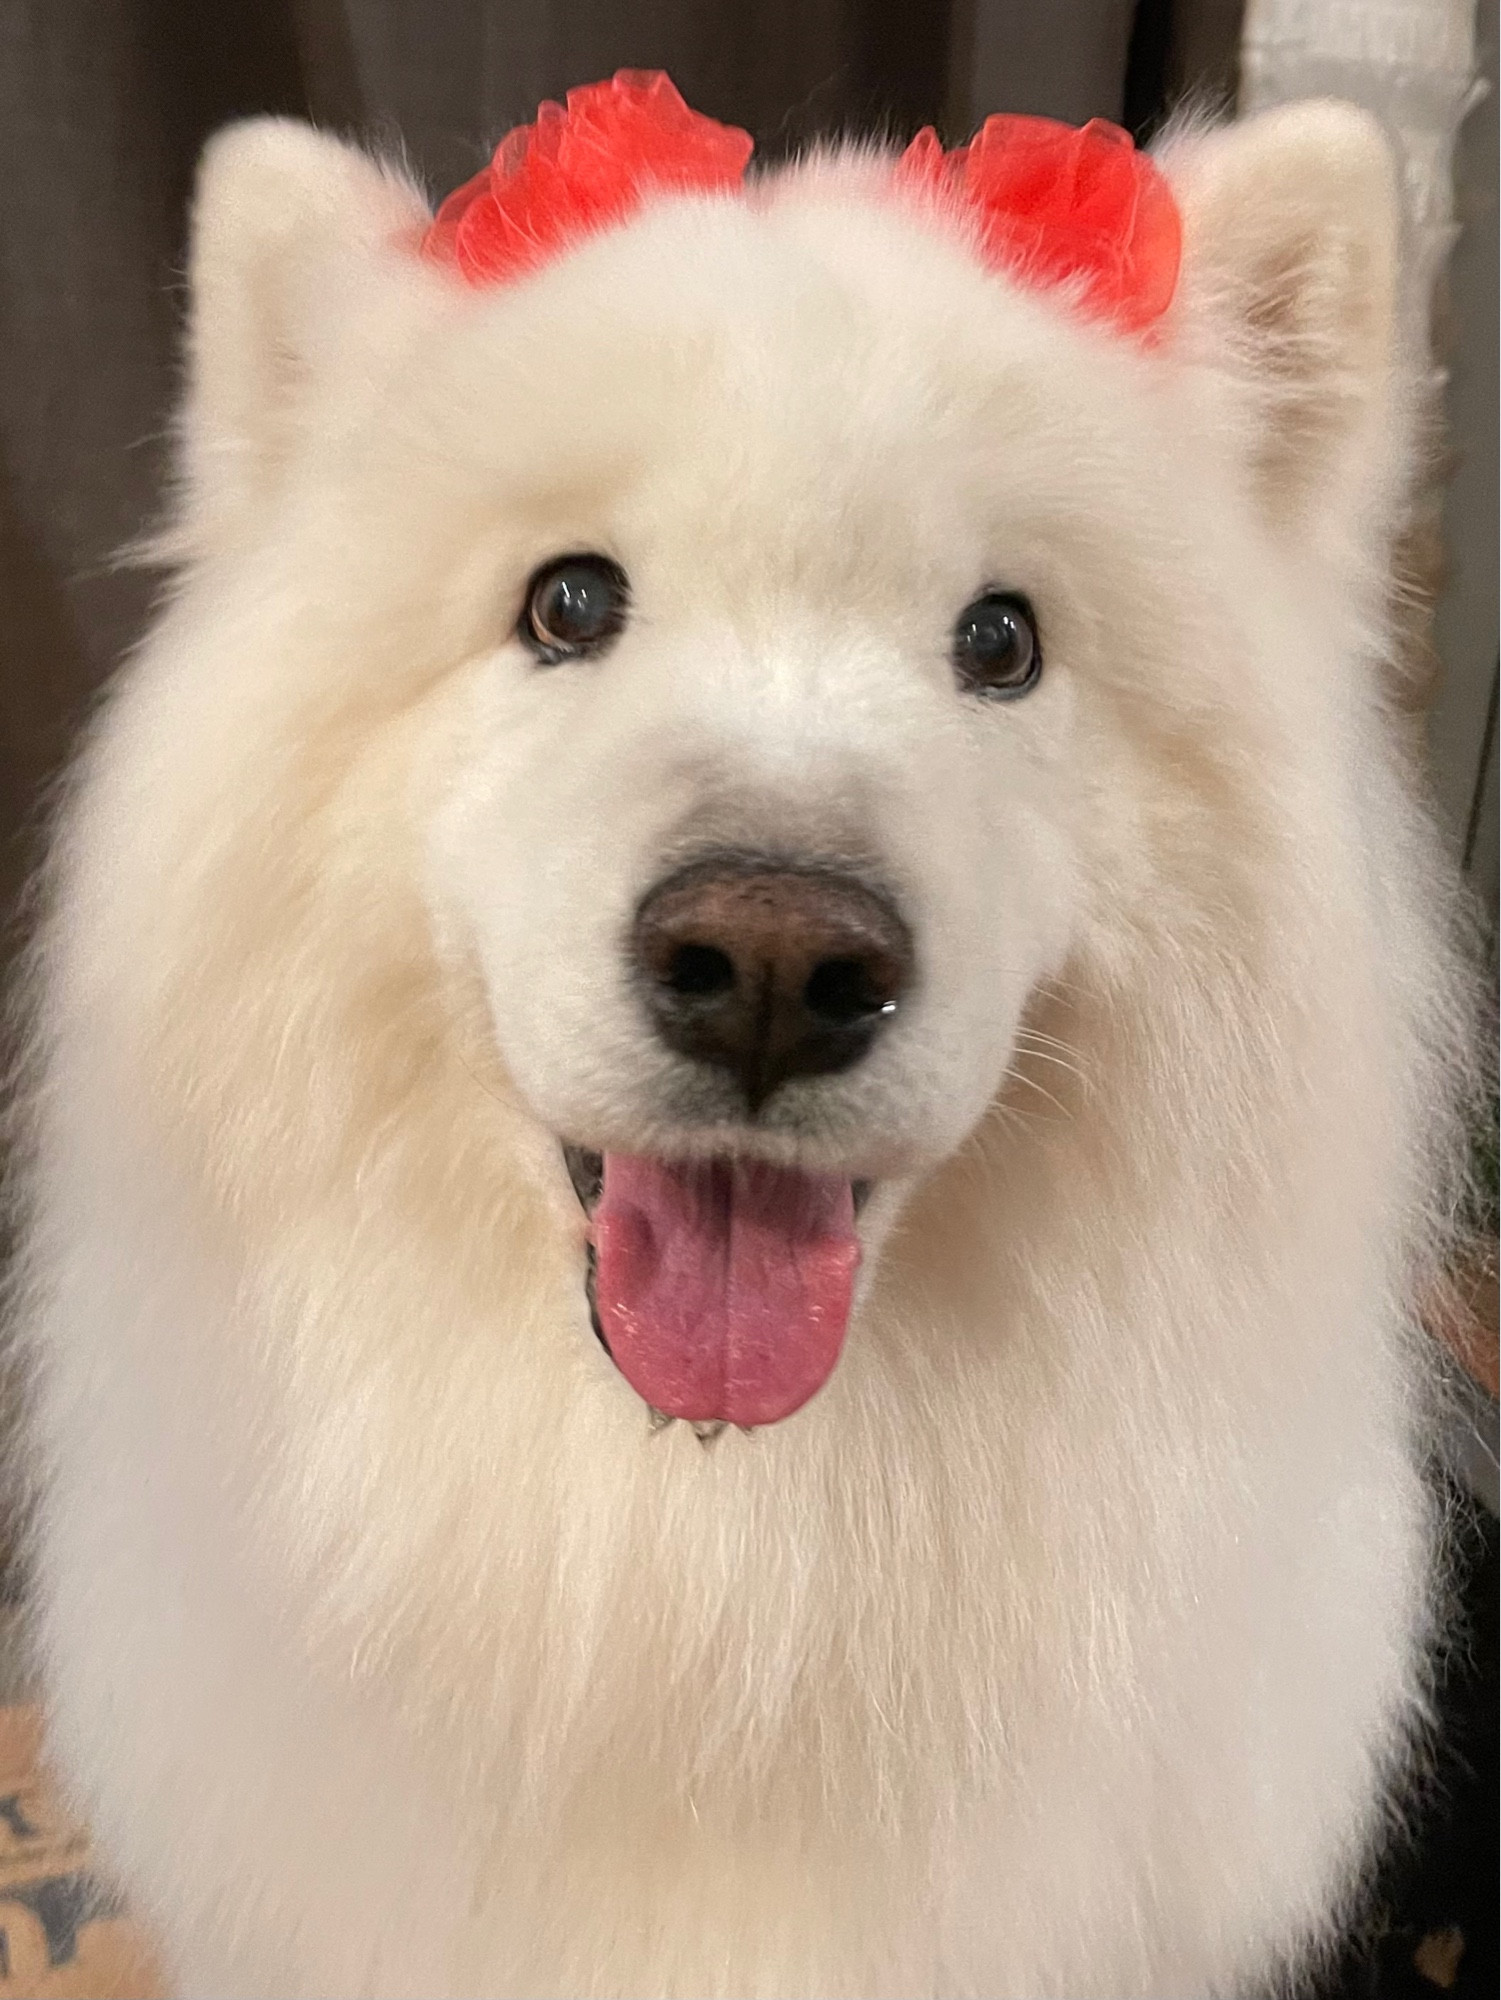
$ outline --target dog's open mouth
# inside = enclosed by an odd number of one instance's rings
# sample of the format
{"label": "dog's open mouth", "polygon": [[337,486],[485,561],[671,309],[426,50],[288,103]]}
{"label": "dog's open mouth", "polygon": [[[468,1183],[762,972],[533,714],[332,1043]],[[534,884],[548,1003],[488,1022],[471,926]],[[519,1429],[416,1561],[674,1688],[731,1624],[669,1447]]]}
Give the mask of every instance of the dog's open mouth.
{"label": "dog's open mouth", "polygon": [[565,1144],[568,1173],[590,1220],[589,1292],[596,1333],[622,1374],[654,1411],[704,1426],[733,1423],[747,1429],[779,1420],[802,1407],[830,1377],[843,1345],[861,1252],[854,1221],[870,1184],[740,1158],[671,1162],[629,1154],[596,1154]]}

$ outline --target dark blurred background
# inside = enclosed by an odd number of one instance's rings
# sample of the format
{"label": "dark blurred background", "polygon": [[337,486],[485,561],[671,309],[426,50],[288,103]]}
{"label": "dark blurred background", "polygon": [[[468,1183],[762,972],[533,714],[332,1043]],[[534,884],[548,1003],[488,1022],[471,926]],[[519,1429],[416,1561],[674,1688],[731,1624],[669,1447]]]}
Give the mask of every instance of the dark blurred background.
{"label": "dark blurred background", "polygon": [[[1443,86],[1452,142],[1476,60],[1494,78],[1496,0],[1350,0],[222,0],[0,0],[0,902],[13,952],[45,794],[98,687],[143,628],[156,581],[114,558],[158,516],[181,319],[186,207],[198,151],[217,126],[254,112],[296,115],[405,155],[435,197],[473,174],[505,129],[530,117],[538,101],[625,67],[666,68],[694,107],[751,131],[764,158],[842,130],[904,137],[929,122],[955,143],[995,109],[1117,120],[1145,139],[1185,97],[1223,110],[1334,89],[1380,108],[1401,148],[1414,209],[1450,197],[1463,232],[1448,264],[1448,211],[1425,215],[1436,259],[1423,267],[1421,309],[1451,370],[1447,453],[1438,451],[1408,569],[1420,588],[1407,704],[1424,719],[1444,821],[1493,921],[1496,877],[1496,133],[1494,96],[1463,124],[1454,176],[1445,141],[1422,128],[1433,87],[1421,52],[1449,50]],[[1495,1403],[1458,1374],[1459,1442],[1439,1470],[1463,1526],[1459,1572],[1465,1615],[1444,1673],[1442,1750],[1417,1825],[1326,1989],[1342,1998],[1445,1992],[1493,1995],[1497,1989]],[[24,1587],[0,1506],[0,1600]],[[1494,1235],[1494,1126],[1476,1142],[1490,1162],[1491,1207],[1479,1226]],[[0,1462],[6,1454],[6,1406],[0,1381]],[[1488,1350],[1494,1367],[1494,1263]]]}

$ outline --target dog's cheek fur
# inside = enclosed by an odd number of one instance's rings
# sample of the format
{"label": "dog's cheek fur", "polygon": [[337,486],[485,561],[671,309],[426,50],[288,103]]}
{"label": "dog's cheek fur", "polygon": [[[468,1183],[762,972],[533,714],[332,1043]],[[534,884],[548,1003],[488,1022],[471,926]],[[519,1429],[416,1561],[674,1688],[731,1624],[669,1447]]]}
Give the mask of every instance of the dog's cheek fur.
{"label": "dog's cheek fur", "polygon": [[864,1321],[830,1387],[794,1422],[706,1458],[684,1432],[655,1440],[582,1322],[576,1216],[495,1052],[490,1009],[463,933],[433,933],[430,831],[473,686],[476,616],[468,599],[384,631],[319,598],[322,577],[384,606],[442,547],[414,548],[372,498],[357,570],[320,561],[350,530],[341,487],[304,464],[298,548],[277,549],[272,474],[201,508],[210,550],[93,735],[65,817],[38,974],[25,1299],[49,1478],[38,1547],[59,1756],[141,1904],[164,1923],[190,1989],[1113,1993],[1222,1988],[1319,1932],[1354,1877],[1420,1700],[1427,1547],[1406,1314],[1441,1242],[1464,992],[1443,938],[1448,883],[1364,681],[1378,549],[1345,521],[1336,589],[1286,542],[1282,499],[1304,476],[1254,450],[1235,369],[1196,374],[1192,270],[1184,358],[1162,355],[1163,393],[1206,408],[1193,564],[1174,570],[1170,521],[1138,570],[1102,536],[1094,584],[1126,633],[1148,582],[1160,598],[1161,688],[1141,630],[1079,690],[1070,751],[1087,769],[1069,845],[1081,878],[1069,961],[1032,1002],[1021,1064],[1054,1105],[1016,1081],[894,1227]]}

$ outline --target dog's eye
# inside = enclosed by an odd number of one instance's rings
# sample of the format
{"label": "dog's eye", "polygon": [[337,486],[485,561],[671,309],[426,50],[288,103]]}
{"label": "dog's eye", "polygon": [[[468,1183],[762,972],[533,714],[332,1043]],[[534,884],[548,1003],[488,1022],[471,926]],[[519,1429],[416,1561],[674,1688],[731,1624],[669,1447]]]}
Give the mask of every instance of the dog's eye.
{"label": "dog's eye", "polygon": [[543,664],[550,664],[599,652],[617,636],[624,624],[629,601],[629,586],[624,571],[608,557],[579,553],[554,560],[535,573],[529,584],[518,635]]}
{"label": "dog's eye", "polygon": [[1013,699],[1029,691],[1040,677],[1042,658],[1034,614],[1026,598],[1016,593],[989,592],[972,602],[961,614],[954,629],[952,659],[959,680],[964,689],[994,698]]}

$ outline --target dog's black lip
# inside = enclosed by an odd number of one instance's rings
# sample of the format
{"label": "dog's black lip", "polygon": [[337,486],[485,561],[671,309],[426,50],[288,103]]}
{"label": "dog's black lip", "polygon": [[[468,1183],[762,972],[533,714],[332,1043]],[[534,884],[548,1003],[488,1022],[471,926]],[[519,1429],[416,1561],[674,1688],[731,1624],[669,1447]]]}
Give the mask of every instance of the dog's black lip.
{"label": "dog's black lip", "polygon": [[[561,1147],[571,1183],[586,1216],[591,1215],[599,1200],[603,1184],[603,1159],[601,1154],[565,1141]],[[867,1179],[852,1179],[851,1184],[854,1213],[859,1215],[873,1191],[874,1183]],[[592,1243],[589,1247],[589,1291],[595,1331],[603,1343],[593,1298],[594,1255]]]}
{"label": "dog's black lip", "polygon": [[592,1331],[606,1354],[613,1360],[613,1355],[603,1328],[597,1301],[597,1256],[594,1244],[591,1240],[586,1245],[585,1293]]}
{"label": "dog's black lip", "polygon": [[603,1160],[601,1154],[564,1141],[562,1148],[569,1177],[577,1197],[586,1215],[591,1214],[602,1192],[603,1178]]}

